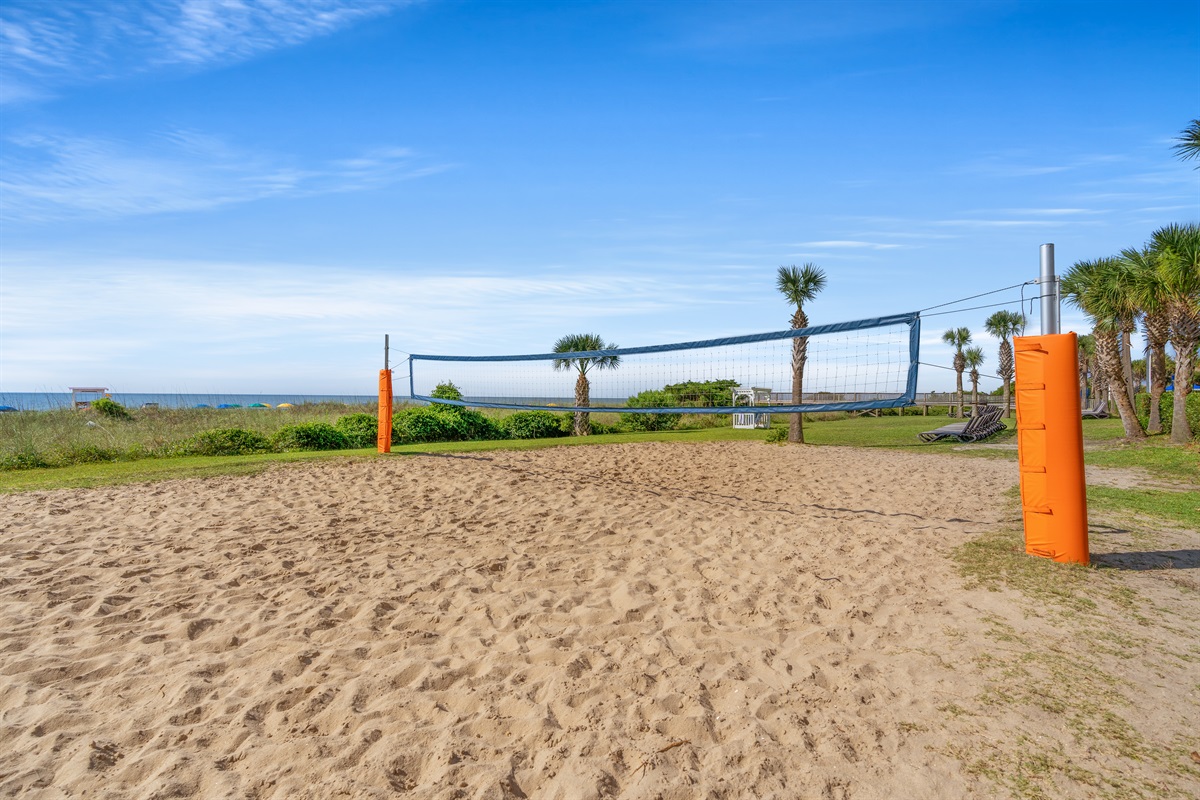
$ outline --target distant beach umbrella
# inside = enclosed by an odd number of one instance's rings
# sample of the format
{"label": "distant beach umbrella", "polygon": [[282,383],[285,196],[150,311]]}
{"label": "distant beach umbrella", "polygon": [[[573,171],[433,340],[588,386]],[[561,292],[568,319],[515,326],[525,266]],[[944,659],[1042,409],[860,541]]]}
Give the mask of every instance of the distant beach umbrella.
{"label": "distant beach umbrella", "polygon": [[272,408],[269,404],[257,402],[248,405],[248,407],[253,408]]}
{"label": "distant beach umbrella", "polygon": [[295,407],[290,403],[285,402],[277,405],[276,409],[291,408]]}
{"label": "distant beach umbrella", "polygon": [[217,407],[219,409],[242,408],[240,404],[230,404],[224,403],[222,404],[218,404]]}
{"label": "distant beach umbrella", "polygon": [[16,408],[9,406],[5,405],[0,407],[0,413],[7,412],[14,412],[18,410]]}

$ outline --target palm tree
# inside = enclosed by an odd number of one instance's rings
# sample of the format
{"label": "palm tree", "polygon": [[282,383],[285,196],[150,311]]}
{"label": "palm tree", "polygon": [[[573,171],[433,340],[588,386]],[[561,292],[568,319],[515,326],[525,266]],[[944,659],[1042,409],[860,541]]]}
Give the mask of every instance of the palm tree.
{"label": "palm tree", "polygon": [[970,368],[969,376],[972,383],[972,416],[978,415],[978,386],[980,375],[978,368],[984,363],[984,354],[981,347],[976,346],[968,348],[964,351],[963,355],[965,366]]}
{"label": "palm tree", "polygon": [[1165,287],[1159,278],[1157,264],[1158,254],[1152,246],[1140,249],[1123,249],[1121,257],[1128,267],[1132,275],[1132,289],[1134,301],[1143,313],[1143,320],[1149,352],[1149,385],[1150,405],[1147,432],[1151,434],[1162,433],[1160,400],[1167,384],[1166,347],[1170,332]]}
{"label": "palm tree", "polygon": [[1010,338],[1024,329],[1026,319],[1022,313],[1004,310],[1000,310],[988,317],[984,324],[986,331],[1000,340],[998,364],[998,374],[1003,381],[1003,398],[1007,416],[1012,417],[1011,398],[1011,386],[1015,371],[1015,364],[1012,345]]}
{"label": "palm tree", "polygon": [[1078,364],[1081,407],[1085,408],[1089,407],[1088,400],[1089,376],[1093,376],[1093,396],[1097,396],[1099,388],[1095,380],[1096,375],[1095,362],[1095,340],[1091,334],[1079,335],[1077,340],[1078,352]]}
{"label": "palm tree", "polygon": [[971,334],[969,329],[965,327],[950,329],[944,332],[943,341],[955,348],[955,354],[953,362],[953,367],[956,372],[957,414],[959,418],[963,418],[963,373],[966,367],[966,363],[963,348],[971,342]]}
{"label": "palm tree", "polygon": [[[811,263],[806,263],[800,268],[779,266],[777,274],[777,288],[795,308],[791,321],[791,329],[796,330],[808,327],[808,318],[803,309],[803,303],[812,301],[825,286],[826,278],[824,271]],[[792,396],[794,404],[802,404],[803,372],[807,355],[807,337],[793,338],[792,351]],[[793,412],[790,416],[788,442],[804,443],[802,414]]]}
{"label": "palm tree", "polygon": [[[571,356],[552,360],[555,370],[577,369],[578,373],[575,389],[574,399],[576,407],[587,407],[590,403],[590,385],[586,374],[592,369],[615,369],[619,364],[619,355],[601,355],[583,356],[569,355]],[[617,344],[605,343],[598,334],[576,334],[564,336],[554,343],[553,353],[572,354],[617,349]],[[574,417],[573,435],[585,436],[590,434],[589,413],[576,411]]]}
{"label": "palm tree", "polygon": [[1111,389],[1123,423],[1126,439],[1145,439],[1145,433],[1137,417],[1129,394],[1119,346],[1127,304],[1121,293],[1124,280],[1121,275],[1122,266],[1117,259],[1109,258],[1076,262],[1062,279],[1060,286],[1062,292],[1072,304],[1084,311],[1092,320],[1097,359]]}
{"label": "palm tree", "polygon": [[[1194,119],[1185,130],[1180,133],[1176,140],[1176,144],[1172,148],[1182,160],[1188,160],[1200,158],[1200,119]],[[1200,169],[1199,163],[1195,169]]]}
{"label": "palm tree", "polygon": [[1163,287],[1169,324],[1170,341],[1175,351],[1175,364],[1171,440],[1175,443],[1185,443],[1191,440],[1192,434],[1186,415],[1186,400],[1192,389],[1196,363],[1197,349],[1200,345],[1200,226],[1194,223],[1185,225],[1172,224],[1157,231],[1152,236],[1153,245],[1159,254],[1156,270]]}

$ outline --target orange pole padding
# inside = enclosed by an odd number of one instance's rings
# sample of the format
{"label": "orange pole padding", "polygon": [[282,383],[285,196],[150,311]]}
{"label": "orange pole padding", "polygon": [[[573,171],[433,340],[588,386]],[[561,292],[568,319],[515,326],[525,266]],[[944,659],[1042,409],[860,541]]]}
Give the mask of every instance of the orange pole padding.
{"label": "orange pole padding", "polygon": [[1076,333],[1014,337],[1017,433],[1021,499],[1027,554],[1065,562],[1089,563],[1088,531],[1080,401],[1078,390]]}
{"label": "orange pole padding", "polygon": [[377,448],[379,453],[389,453],[391,448],[393,411],[392,375],[391,370],[382,369],[379,374],[378,420]]}

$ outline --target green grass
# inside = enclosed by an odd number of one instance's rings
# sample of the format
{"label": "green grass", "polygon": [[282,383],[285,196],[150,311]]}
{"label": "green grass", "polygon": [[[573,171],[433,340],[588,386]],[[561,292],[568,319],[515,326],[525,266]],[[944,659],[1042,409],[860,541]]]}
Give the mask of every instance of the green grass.
{"label": "green grass", "polygon": [[299,452],[236,456],[196,456],[87,464],[64,467],[0,472],[0,494],[16,492],[70,488],[83,488],[174,479],[254,474],[263,471],[274,464],[353,457],[375,457],[375,450],[345,450],[328,452]]}
{"label": "green grass", "polygon": [[1124,489],[1090,485],[1087,490],[1089,514],[1121,518],[1128,517],[1144,517],[1152,520],[1195,530],[1200,530],[1200,491],[1170,491],[1139,489]]}
{"label": "green grass", "polygon": [[1200,445],[1195,444],[1188,446],[1171,445],[1165,436],[1151,437],[1144,442],[1128,443],[1121,439],[1119,430],[1114,438],[1093,449],[1085,449],[1085,464],[1101,467],[1133,469],[1142,469],[1154,476],[1200,486]]}
{"label": "green grass", "polygon": [[672,442],[763,440],[766,430],[746,431],[729,428],[709,428],[696,430],[647,433],[631,433],[534,440],[509,440],[400,445],[392,446],[392,456],[381,456],[373,449],[314,452],[271,453],[240,456],[208,457],[194,456],[85,464],[66,467],[8,471],[0,471],[0,493],[68,488],[82,488],[183,478],[254,474],[265,470],[273,465],[339,458],[386,458],[420,453],[475,452],[498,450],[528,450],[560,446],[578,446],[655,441]]}
{"label": "green grass", "polygon": [[[329,453],[293,453],[211,458],[191,457],[151,459],[113,463],[109,462],[48,469],[0,471],[0,493],[44,489],[93,486],[184,477],[253,473],[274,464],[343,456],[372,457],[372,450]],[[963,446],[953,442],[919,443],[916,434],[946,424],[947,417],[894,416],[849,418],[838,415],[823,419],[818,416],[805,422],[806,441],[812,445],[895,449],[907,452],[1016,460],[1013,420],[1006,420],[1011,428],[981,444]],[[1200,451],[1196,446],[1182,447],[1171,445],[1161,436],[1134,445],[1124,442],[1119,420],[1084,421],[1085,463],[1097,466],[1143,470],[1156,477],[1200,486]],[[766,431],[739,431],[726,426],[682,431],[610,434],[587,437],[538,440],[465,442],[394,446],[393,453],[442,452],[463,452],[657,441],[740,441],[765,439]],[[253,410],[240,410],[244,419],[281,424],[296,420],[296,416]],[[64,412],[52,421],[52,427],[83,425],[83,420],[72,412]],[[347,412],[342,406],[335,409],[314,408],[303,417],[317,419]],[[211,417],[189,422],[189,427],[212,427],[217,420],[234,422],[214,411]],[[1102,492],[1095,495],[1097,505],[1124,502]],[[1148,500],[1138,506],[1153,514],[1154,503]],[[786,424],[786,415],[776,415],[776,428]],[[1196,524],[1172,512],[1184,524]],[[1189,500],[1180,500],[1185,512]]]}

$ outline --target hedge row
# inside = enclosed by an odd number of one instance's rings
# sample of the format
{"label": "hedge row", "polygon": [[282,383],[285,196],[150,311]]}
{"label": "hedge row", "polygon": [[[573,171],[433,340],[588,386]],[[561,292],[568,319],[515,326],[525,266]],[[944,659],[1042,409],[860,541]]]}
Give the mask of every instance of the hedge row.
{"label": "hedge row", "polygon": [[[1188,395],[1185,405],[1185,413],[1193,434],[1200,436],[1200,391],[1193,391]],[[1164,433],[1169,433],[1172,429],[1174,396],[1174,392],[1164,392],[1160,399],[1159,409]],[[1150,394],[1142,393],[1135,396],[1135,409],[1144,428],[1148,425],[1150,406]]]}

